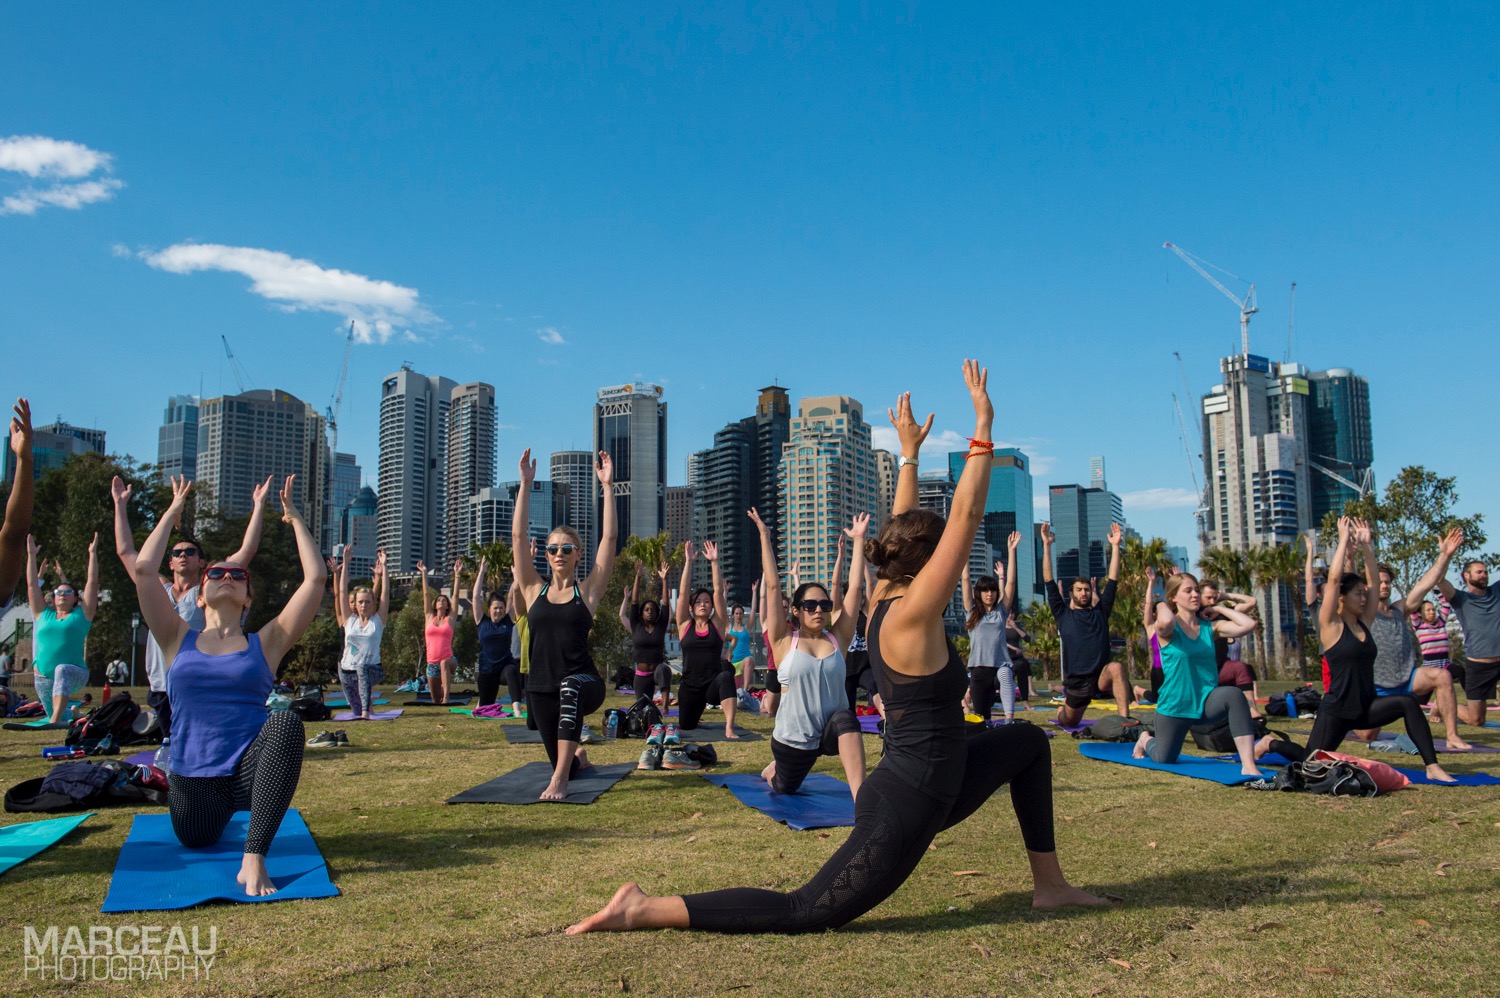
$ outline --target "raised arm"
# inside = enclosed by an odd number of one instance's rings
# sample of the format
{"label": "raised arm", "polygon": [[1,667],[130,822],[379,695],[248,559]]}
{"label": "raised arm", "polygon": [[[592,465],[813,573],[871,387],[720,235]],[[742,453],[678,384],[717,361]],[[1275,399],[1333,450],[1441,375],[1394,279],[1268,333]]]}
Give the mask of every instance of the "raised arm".
{"label": "raised arm", "polygon": [[40,550],[33,537],[27,535],[25,540],[27,553],[25,570],[28,604],[34,619],[39,618],[45,608],[45,603],[42,597],[39,581],[38,558]]}
{"label": "raised arm", "polygon": [[1121,556],[1121,548],[1123,537],[1123,531],[1119,523],[1112,523],[1107,537],[1111,550],[1110,562],[1106,579],[1111,582],[1118,582],[1120,572]]}
{"label": "raised arm", "polygon": [[1338,617],[1338,611],[1340,584],[1346,561],[1352,528],[1352,520],[1348,517],[1340,517],[1338,521],[1339,540],[1329,567],[1326,598],[1320,604],[1318,617],[1324,646],[1328,647],[1339,638],[1339,631],[1332,631],[1332,640],[1329,640],[1329,631]]}
{"label": "raised arm", "polygon": [[851,528],[846,528],[844,532],[853,544],[849,576],[850,584],[847,592],[843,594],[842,613],[831,629],[839,642],[841,648],[847,649],[855,633],[863,596],[862,591],[865,572],[865,544],[870,518],[868,513],[860,513],[853,517]]}
{"label": "raised arm", "polygon": [[389,621],[389,611],[390,587],[386,579],[388,568],[386,554],[384,549],[380,549],[377,554],[372,582],[372,588],[378,599],[378,612],[382,621]]}
{"label": "raised arm", "polygon": [[1228,639],[1235,639],[1253,632],[1257,626],[1255,619],[1248,614],[1221,602],[1207,609],[1208,616],[1215,618],[1212,626],[1215,635]]}
{"label": "raised arm", "polygon": [[423,613],[424,621],[431,616],[433,609],[430,597],[427,576],[427,569],[423,560],[419,559],[417,563],[417,567],[421,582]]}
{"label": "raised arm", "polygon": [[272,486],[273,476],[268,476],[264,483],[255,487],[252,496],[252,509],[241,546],[228,560],[248,568],[258,550],[261,539],[265,505]]}
{"label": "raised arm", "polygon": [[1144,571],[1144,591],[1142,605],[1142,622],[1144,630],[1148,635],[1154,633],[1157,616],[1156,608],[1154,604],[1154,589],[1156,576],[1154,568],[1148,565]]}
{"label": "raised arm", "polygon": [[684,629],[691,620],[691,581],[692,567],[696,554],[694,543],[690,540],[684,543],[684,557],[679,589],[675,618],[678,626],[679,635],[685,633]]}
{"label": "raised arm", "polygon": [[1372,530],[1366,521],[1356,519],[1355,524],[1355,537],[1362,550],[1364,563],[1366,584],[1370,594],[1366,602],[1366,607],[1361,619],[1367,628],[1373,623],[1378,613],[1378,600],[1376,596],[1379,588],[1379,571],[1373,544]]}
{"label": "raised arm", "polygon": [[709,541],[704,543],[704,553],[710,564],[714,606],[714,622],[720,634],[726,634],[729,628],[729,621],[724,582],[722,577],[716,542]]}
{"label": "raised arm", "polygon": [[633,627],[628,610],[637,603],[639,586],[643,572],[643,567],[641,563],[637,563],[636,570],[631,588],[627,591],[622,588],[622,599],[618,613],[618,618],[623,628],[629,633]]}
{"label": "raised arm", "polygon": [[97,612],[99,599],[98,535],[96,531],[88,547],[88,561],[85,585],[81,595],[81,607],[86,619],[92,622]]}
{"label": "raised arm", "polygon": [[658,619],[664,628],[672,618],[673,612],[667,583],[670,567],[668,558],[664,555],[658,570],[660,608],[658,614]]}
{"label": "raised arm", "polygon": [[455,625],[462,619],[458,611],[458,605],[461,589],[461,583],[463,564],[461,557],[455,561],[453,568],[453,577],[450,590],[452,594],[451,604],[452,616]]}
{"label": "raised arm", "polygon": [[789,636],[787,618],[782,601],[782,595],[776,556],[769,529],[760,517],[757,509],[752,507],[747,513],[758,529],[762,567],[760,584],[765,633],[774,653]]}
{"label": "raised arm", "polygon": [[1251,615],[1258,609],[1258,598],[1252,594],[1232,592],[1222,592],[1220,602],[1222,603],[1227,601],[1244,614]]}
{"label": "raised arm", "polygon": [[511,533],[511,544],[516,556],[513,560],[513,569],[516,585],[520,586],[523,603],[528,605],[542,588],[542,580],[535,570],[534,557],[527,559],[520,558],[520,553],[529,549],[529,506],[531,485],[536,475],[536,462],[531,456],[531,451],[528,447],[523,453],[519,461],[520,481],[513,513]]}
{"label": "raised arm", "polygon": [[171,535],[179,520],[192,484],[184,477],[170,479],[173,497],[167,509],[159,518],[136,558],[133,575],[141,614],[161,650],[168,669],[189,626],[178,614],[174,604],[161,582],[160,569]]}
{"label": "raised arm", "polygon": [[840,531],[837,540],[837,548],[836,559],[833,574],[831,595],[836,607],[841,607],[843,603],[844,576],[846,549],[846,531]]}
{"label": "raised arm", "polygon": [[1022,538],[1018,531],[1012,531],[1007,537],[1007,559],[1003,582],[1003,593],[1002,597],[1008,610],[1014,614],[1017,595],[1017,556],[1018,548]]}
{"label": "raised arm", "polygon": [[1043,522],[1040,526],[1040,538],[1042,542],[1042,576],[1046,591],[1051,592],[1053,588],[1050,584],[1054,582],[1054,575],[1052,557],[1052,549],[1055,539],[1055,535],[1052,531],[1048,522]]}
{"label": "raised arm", "polygon": [[1453,528],[1440,541],[1439,555],[1432,565],[1417,581],[1410,592],[1403,595],[1402,608],[1406,613],[1414,613],[1419,610],[1426,594],[1438,585],[1439,580],[1445,577],[1452,559],[1463,544],[1464,535],[1461,529]]}
{"label": "raised arm", "polygon": [[352,545],[345,544],[341,562],[333,567],[334,591],[334,607],[336,620],[340,627],[345,626],[349,615],[348,604],[349,581]]}
{"label": "raised arm", "polygon": [[1317,602],[1315,560],[1317,549],[1317,531],[1310,531],[1303,536],[1306,549],[1304,575],[1304,597],[1305,605],[1310,606]]}
{"label": "raised arm", "polygon": [[935,414],[930,413],[923,424],[917,424],[912,413],[909,391],[899,395],[895,410],[888,409],[888,416],[897,431],[900,444],[896,490],[891,512],[893,516],[918,507],[918,464],[920,448],[932,428]]}
{"label": "raised arm", "polygon": [[487,558],[481,556],[474,580],[471,596],[471,610],[473,621],[477,627],[482,618],[481,601],[483,594],[483,583],[486,576]]}
{"label": "raised arm", "polygon": [[264,626],[259,633],[262,650],[274,674],[286,653],[301,637],[315,617],[322,600],[326,579],[326,571],[319,549],[292,498],[295,475],[288,475],[285,480],[280,495],[283,511],[282,521],[292,526],[304,578],[279,614]]}
{"label": "raised arm", "polygon": [[34,476],[33,433],[28,399],[17,397],[9,427],[9,443],[14,459],[15,474],[6,507],[4,523],[0,527],[0,592],[10,596],[23,574],[26,561],[26,540],[31,529],[34,491]]}
{"label": "raised arm", "polygon": [[1147,616],[1150,621],[1148,629],[1153,630],[1161,644],[1169,643],[1175,633],[1176,619],[1168,601],[1164,599],[1156,604],[1154,614],[1148,612]]}
{"label": "raised arm", "polygon": [[605,451],[600,451],[595,471],[602,493],[601,533],[593,570],[582,587],[583,596],[590,610],[594,610],[607,590],[611,577],[618,546],[617,540],[616,503],[613,488],[613,468],[611,456]]}
{"label": "raised arm", "polygon": [[133,576],[137,555],[133,537],[128,518],[128,501],[132,493],[132,488],[117,475],[113,479],[111,485],[111,495],[113,502],[113,522],[116,551],[129,575]]}
{"label": "raised arm", "polygon": [[971,576],[971,567],[966,559],[961,572],[960,586],[963,609],[966,615],[972,612],[974,597]]}

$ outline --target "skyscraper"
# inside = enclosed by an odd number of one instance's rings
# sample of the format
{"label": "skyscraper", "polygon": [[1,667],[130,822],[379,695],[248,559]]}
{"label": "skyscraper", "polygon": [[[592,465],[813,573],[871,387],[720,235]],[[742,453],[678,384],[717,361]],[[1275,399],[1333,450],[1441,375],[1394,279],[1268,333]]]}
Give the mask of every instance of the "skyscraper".
{"label": "skyscraper", "polygon": [[[1018,448],[998,448],[994,451],[989,486],[984,502],[984,513],[979,533],[999,559],[1007,558],[1009,533],[1017,530],[1022,536],[1017,552],[1017,609],[1023,609],[1036,599],[1038,592],[1035,570],[1033,485],[1029,458]],[[950,452],[948,456],[948,474],[955,483],[960,477],[967,462],[967,452]]]}
{"label": "skyscraper", "polygon": [[168,399],[158,435],[157,465],[163,478],[184,476],[193,481],[197,481],[198,418],[200,399],[197,395],[175,395]]}
{"label": "skyscraper", "polygon": [[394,573],[413,573],[419,560],[424,560],[429,568],[439,572],[444,551],[444,519],[446,508],[448,414],[455,382],[447,378],[422,375],[405,366],[382,382],[380,409],[380,452],[378,469],[379,545],[386,550],[390,570]]}
{"label": "skyscraper", "polygon": [[690,486],[667,486],[667,531],[669,535],[669,548],[674,547],[693,537],[694,492]]}
{"label": "skyscraper", "polygon": [[[748,601],[750,587],[759,575],[759,536],[745,512],[754,504],[758,488],[753,476],[755,441],[754,428],[750,420],[739,420],[728,424],[714,434],[713,446],[693,454],[693,501],[692,538],[699,542],[713,541],[717,546],[720,570],[730,602]],[[710,578],[710,567],[701,561],[695,568],[694,585],[707,585]]]}
{"label": "skyscraper", "polygon": [[[35,478],[39,478],[47,472],[59,468],[72,456],[88,453],[105,454],[105,431],[72,426],[59,420],[49,426],[33,428],[33,464]],[[4,481],[12,480],[14,472],[14,458],[7,441],[0,458]]]}
{"label": "skyscraper", "polygon": [[879,478],[870,442],[870,427],[863,419],[861,403],[847,395],[804,398],[790,422],[788,443],[784,446],[780,472],[782,529],[780,551],[784,565],[797,561],[802,579],[830,583],[837,554],[837,539],[857,511],[874,513],[879,501]]}
{"label": "skyscraper", "polygon": [[468,512],[470,498],[494,484],[497,460],[497,418],[494,386],[481,382],[473,382],[455,386],[452,390],[448,415],[445,498],[444,565],[449,565],[461,556],[468,554],[476,539]]}
{"label": "skyscraper", "polygon": [[[378,524],[378,499],[373,489],[366,486],[360,488],[355,498],[340,510],[337,544],[340,549],[346,546],[350,549],[350,570],[352,579],[368,578],[372,576],[378,548],[377,542]],[[342,550],[335,550],[335,556],[342,556]]]}
{"label": "skyscraper", "polygon": [[553,510],[559,518],[553,525],[566,524],[576,531],[583,540],[583,554],[578,570],[580,577],[591,571],[597,551],[598,537],[595,518],[599,488],[595,468],[595,455],[587,451],[559,451],[550,455],[550,480],[566,487],[566,500],[564,508]]}
{"label": "skyscraper", "polygon": [[1116,521],[1117,497],[1104,489],[1085,488],[1074,484],[1049,486],[1050,523],[1056,538],[1054,545],[1054,578],[1066,580],[1079,577],[1104,579],[1107,574],[1110,555],[1108,536],[1111,523]]}
{"label": "skyscraper", "polygon": [[[325,509],[325,535],[330,546],[335,543],[343,543],[343,524],[346,512],[360,495],[362,483],[362,470],[355,455],[343,452],[334,452],[331,470],[329,496]],[[372,489],[369,496],[375,497]]]}
{"label": "skyscraper", "polygon": [[[565,521],[564,510],[568,500],[568,486],[562,483],[538,479],[531,483],[529,496],[527,534],[537,545],[537,553],[532,564],[543,579],[551,577],[543,548],[552,529]],[[509,537],[510,526],[521,485],[519,481],[503,482],[497,489],[484,490],[475,504],[486,503],[499,494],[503,494],[509,505],[492,505],[493,512],[486,514],[485,518],[498,521],[503,513],[506,537]],[[515,551],[516,558],[526,558],[526,551]],[[581,566],[578,575],[583,578]]]}
{"label": "skyscraper", "polygon": [[882,449],[873,449],[872,454],[875,468],[877,483],[875,506],[869,511],[871,515],[870,531],[872,537],[889,517],[894,504],[896,485],[899,468],[896,454]]}
{"label": "skyscraper", "polygon": [[[653,537],[666,528],[667,404],[661,401],[662,387],[655,385],[636,383],[599,389],[595,409],[594,445],[596,451],[608,451],[613,461],[614,500],[617,512],[617,550],[630,536]],[[595,520],[599,524],[604,499],[601,495],[596,504]]]}
{"label": "skyscraper", "polygon": [[1373,447],[1368,381],[1345,367],[1313,372],[1308,376],[1309,392],[1308,444],[1309,460],[1314,472],[1311,478],[1311,526],[1317,525],[1329,511],[1342,514],[1345,503],[1359,498],[1359,493],[1350,482],[1364,490],[1373,490]]}
{"label": "skyscraper", "polygon": [[[950,515],[955,488],[955,481],[942,472],[933,472],[918,479],[918,508],[933,512],[947,520]],[[982,529],[976,535],[970,553],[969,564],[971,580],[978,580],[981,576],[993,574],[993,561],[997,552],[990,545]],[[962,602],[961,584],[955,591],[944,613],[945,627],[951,634],[961,633],[966,619]]]}

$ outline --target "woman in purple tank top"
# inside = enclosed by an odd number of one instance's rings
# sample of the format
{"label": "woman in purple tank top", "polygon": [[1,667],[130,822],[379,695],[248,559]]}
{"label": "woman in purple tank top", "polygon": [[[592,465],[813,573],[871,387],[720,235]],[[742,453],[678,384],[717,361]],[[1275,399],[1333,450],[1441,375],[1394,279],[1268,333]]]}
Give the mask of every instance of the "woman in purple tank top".
{"label": "woman in purple tank top", "polygon": [[172,478],[173,500],[138,554],[133,572],[142,614],[165,655],[168,692],[173,706],[172,768],[168,803],[175,835],[188,848],[206,847],[220,840],[235,811],[251,811],[239,881],[249,896],[272,894],[277,888],[266,872],[265,856],[293,797],[300,774],[304,734],[300,719],[290,711],[266,709],[278,664],[311,624],[323,597],[326,570],[320,551],[291,499],[295,476],[288,476],[282,489],[283,521],[293,527],[304,579],[280,613],[256,633],[246,635],[242,622],[253,595],[247,567],[233,562],[210,562],[204,572],[197,599],[208,625],[198,634],[180,617],[159,580],[160,565],[192,484],[185,478]]}

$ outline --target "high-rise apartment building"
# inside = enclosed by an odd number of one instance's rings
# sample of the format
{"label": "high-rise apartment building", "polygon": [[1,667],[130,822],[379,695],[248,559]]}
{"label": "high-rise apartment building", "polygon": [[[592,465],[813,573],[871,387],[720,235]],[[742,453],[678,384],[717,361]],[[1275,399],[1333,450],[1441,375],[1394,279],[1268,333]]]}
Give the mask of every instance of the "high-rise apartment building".
{"label": "high-rise apartment building", "polygon": [[[662,387],[655,385],[635,383],[599,389],[595,406],[594,449],[610,453],[613,462],[614,500],[617,513],[617,550],[630,536],[653,537],[666,528],[667,403],[661,401]],[[595,520],[599,524],[604,498],[601,494],[596,503]]]}
{"label": "high-rise apartment building", "polygon": [[[34,474],[38,479],[47,472],[61,467],[71,457],[87,453],[105,454],[105,430],[77,427],[59,420],[51,425],[33,428],[33,450]],[[0,466],[3,470],[3,480],[10,481],[14,473],[14,458],[7,441],[0,456]]]}
{"label": "high-rise apartment building", "polygon": [[[1030,459],[1018,448],[997,448],[993,454],[989,486],[984,502],[984,512],[979,534],[989,545],[997,558],[1007,558],[1009,534],[1015,530],[1022,535],[1017,552],[1017,609],[1023,609],[1038,597],[1035,555],[1033,481],[1030,471]],[[948,453],[948,474],[955,483],[960,478],[968,460],[966,451]]]}
{"label": "high-rise apartment building", "polygon": [[168,398],[158,436],[157,466],[163,479],[184,476],[191,481],[197,481],[198,413],[201,399],[195,395],[175,395]]}
{"label": "high-rise apartment building", "polygon": [[271,476],[273,489],[279,489],[287,475],[296,475],[292,496],[315,539],[326,551],[332,538],[325,538],[325,507],[329,499],[331,457],[325,436],[327,427],[323,416],[309,404],[284,391],[259,389],[237,395],[206,399],[198,407],[197,479],[212,496],[220,515],[241,515],[251,512],[254,489]]}
{"label": "high-rise apartment building", "polygon": [[1373,490],[1373,441],[1368,381],[1346,368],[1334,368],[1308,374],[1309,395],[1308,444],[1309,459],[1315,473],[1311,477],[1311,526],[1318,524],[1328,512],[1342,513],[1345,503],[1359,498],[1359,490]]}
{"label": "high-rise apartment building", "polygon": [[343,525],[346,512],[360,495],[363,482],[361,466],[357,462],[356,455],[336,451],[332,456],[331,476],[328,498],[325,508],[325,536],[328,540],[328,544],[343,543]]}
{"label": "high-rise apartment building", "polygon": [[[956,482],[940,472],[933,472],[918,479],[918,508],[933,512],[947,520],[950,515]],[[969,566],[972,581],[986,575],[993,574],[993,562],[996,551],[990,546],[982,529],[977,534],[970,551]],[[944,613],[945,627],[952,634],[961,633],[966,617],[962,602],[961,584],[956,589]]]}
{"label": "high-rise apartment building", "polygon": [[379,546],[386,551],[389,569],[394,573],[413,573],[419,560],[424,560],[430,570],[441,571],[445,547],[445,529],[449,408],[456,383],[452,379],[422,375],[405,366],[382,381],[380,408],[380,451],[378,471]]}
{"label": "high-rise apartment building", "polygon": [[578,571],[581,577],[591,571],[597,551],[598,535],[595,518],[599,488],[595,467],[596,455],[587,451],[559,451],[550,455],[550,480],[566,487],[564,508],[553,510],[559,518],[553,525],[566,524],[576,531],[583,540],[583,554]]}
{"label": "high-rise apartment building", "polygon": [[879,500],[879,477],[870,442],[870,426],[864,421],[861,403],[847,395],[804,398],[790,422],[788,443],[784,446],[780,470],[781,502],[781,560],[784,567],[796,560],[803,580],[831,581],[837,552],[837,539],[857,511],[875,513]]}
{"label": "high-rise apartment building", "polygon": [[457,558],[468,554],[476,540],[468,514],[470,498],[495,483],[497,459],[497,418],[494,387],[481,381],[455,385],[450,396],[446,459],[444,554],[443,563],[450,566]]}
{"label": "high-rise apartment building", "polygon": [[1105,489],[1086,488],[1075,484],[1049,486],[1049,516],[1054,535],[1055,578],[1066,580],[1076,577],[1105,579],[1110,557],[1108,538],[1111,522],[1117,522],[1118,498]]}
{"label": "high-rise apartment building", "polygon": [[335,557],[342,557],[342,548],[349,547],[351,579],[360,579],[372,577],[376,557],[378,553],[378,499],[373,489],[366,486],[360,488],[353,500],[340,509]]}
{"label": "high-rise apartment building", "polygon": [[871,515],[870,532],[872,537],[889,517],[894,501],[899,468],[896,454],[882,449],[872,450],[877,480],[876,506],[869,511]]}
{"label": "high-rise apartment building", "polygon": [[669,535],[669,548],[673,548],[692,538],[693,532],[694,495],[692,487],[682,486],[667,486],[667,531]]}

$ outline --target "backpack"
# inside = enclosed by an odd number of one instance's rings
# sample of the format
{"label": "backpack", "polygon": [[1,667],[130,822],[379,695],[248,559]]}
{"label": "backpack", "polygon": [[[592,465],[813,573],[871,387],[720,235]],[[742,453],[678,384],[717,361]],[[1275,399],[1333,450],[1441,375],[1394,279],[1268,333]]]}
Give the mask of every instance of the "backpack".
{"label": "backpack", "polygon": [[82,748],[91,754],[97,752],[112,752],[116,746],[134,738],[134,725],[141,712],[140,706],[134,702],[128,691],[122,691],[103,704],[82,717],[74,720],[69,728],[65,741],[66,745]]}
{"label": "backpack", "polygon": [[315,684],[307,683],[300,686],[297,690],[295,700],[313,700],[321,704],[324,699],[324,692],[321,684]]}
{"label": "backpack", "polygon": [[617,738],[646,738],[652,727],[663,723],[662,714],[649,697],[642,695],[623,714],[618,727]]}
{"label": "backpack", "polygon": [[331,718],[332,714],[321,698],[321,689],[317,688],[317,699],[301,696],[291,702],[289,709],[304,721],[325,721]]}
{"label": "backpack", "polygon": [[1136,742],[1142,732],[1154,732],[1154,724],[1132,717],[1120,717],[1117,713],[1098,719],[1094,724],[1073,733],[1074,737],[1113,742]]}
{"label": "backpack", "polygon": [[[1194,742],[1198,748],[1217,753],[1231,753],[1236,751],[1232,733],[1227,720],[1210,725],[1200,725],[1192,727],[1190,731]],[[1252,719],[1254,727],[1253,737],[1256,741],[1271,734],[1283,741],[1289,741],[1290,737],[1286,733],[1270,730],[1264,718]]]}
{"label": "backpack", "polygon": [[1283,695],[1270,695],[1265,706],[1265,713],[1272,716],[1283,717],[1288,716],[1286,696],[1291,696],[1295,703],[1298,715],[1305,716],[1316,713],[1324,695],[1313,686],[1309,684]]}
{"label": "backpack", "polygon": [[150,766],[135,766],[116,761],[102,763],[70,761],[56,764],[46,777],[39,777],[17,783],[5,792],[4,811],[15,813],[51,813],[115,805],[134,806],[167,804],[167,794],[159,788],[165,780],[160,771]]}
{"label": "backpack", "polygon": [[1303,762],[1292,762],[1271,780],[1271,789],[1285,791],[1302,791],[1324,795],[1373,797],[1379,795],[1380,790],[1373,776],[1360,767],[1348,762],[1333,760],[1310,759]]}

